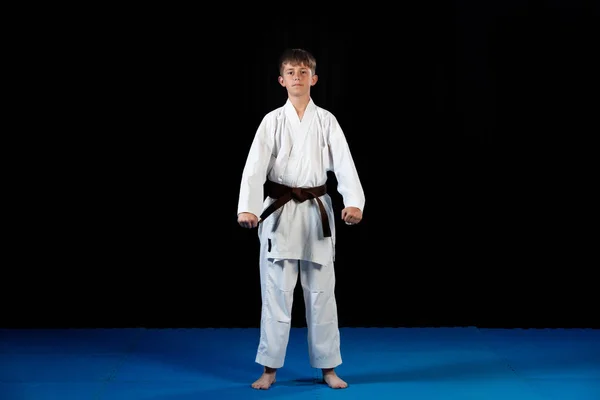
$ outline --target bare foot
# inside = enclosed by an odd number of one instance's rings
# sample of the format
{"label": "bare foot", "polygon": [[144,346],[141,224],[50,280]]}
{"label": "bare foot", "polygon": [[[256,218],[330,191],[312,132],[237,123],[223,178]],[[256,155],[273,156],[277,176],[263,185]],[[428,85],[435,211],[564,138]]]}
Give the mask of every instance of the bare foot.
{"label": "bare foot", "polygon": [[340,389],[347,388],[348,384],[340,378],[337,375],[334,369],[324,369],[322,370],[323,374],[323,378],[325,382],[330,387],[336,389]]}
{"label": "bare foot", "polygon": [[275,383],[276,379],[275,380],[276,374],[276,369],[265,367],[264,371],[260,378],[251,385],[254,389],[265,390],[270,389],[271,385]]}

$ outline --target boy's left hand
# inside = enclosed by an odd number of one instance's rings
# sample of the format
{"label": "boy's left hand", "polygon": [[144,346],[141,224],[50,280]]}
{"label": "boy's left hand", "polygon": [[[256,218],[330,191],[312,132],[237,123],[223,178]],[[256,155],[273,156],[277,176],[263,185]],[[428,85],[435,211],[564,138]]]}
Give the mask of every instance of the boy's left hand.
{"label": "boy's left hand", "polygon": [[347,207],[342,210],[342,219],[346,224],[350,225],[354,225],[359,223],[362,219],[362,212],[359,208],[355,207]]}

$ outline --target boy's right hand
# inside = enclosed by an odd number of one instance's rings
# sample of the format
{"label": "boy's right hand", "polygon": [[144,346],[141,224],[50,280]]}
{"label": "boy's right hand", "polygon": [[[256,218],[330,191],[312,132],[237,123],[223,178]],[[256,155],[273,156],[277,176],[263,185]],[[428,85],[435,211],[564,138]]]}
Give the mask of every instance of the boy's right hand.
{"label": "boy's right hand", "polygon": [[245,212],[241,212],[243,213],[238,214],[238,223],[241,227],[248,228],[256,228],[258,224],[258,217],[255,215],[251,213]]}

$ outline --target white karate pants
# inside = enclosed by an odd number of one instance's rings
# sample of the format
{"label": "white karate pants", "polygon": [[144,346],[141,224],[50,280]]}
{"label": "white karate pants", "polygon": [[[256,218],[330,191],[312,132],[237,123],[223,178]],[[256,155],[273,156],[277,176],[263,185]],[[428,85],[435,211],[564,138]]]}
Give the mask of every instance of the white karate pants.
{"label": "white karate pants", "polygon": [[340,336],[338,327],[337,308],[334,292],[335,278],[333,265],[322,265],[302,260],[276,260],[264,258],[260,260],[260,271],[262,306],[260,340],[255,361],[259,364],[273,368],[281,368],[284,364],[291,326],[293,295],[299,272],[304,296],[308,336],[309,361],[312,368],[334,368],[342,363],[340,348]]}

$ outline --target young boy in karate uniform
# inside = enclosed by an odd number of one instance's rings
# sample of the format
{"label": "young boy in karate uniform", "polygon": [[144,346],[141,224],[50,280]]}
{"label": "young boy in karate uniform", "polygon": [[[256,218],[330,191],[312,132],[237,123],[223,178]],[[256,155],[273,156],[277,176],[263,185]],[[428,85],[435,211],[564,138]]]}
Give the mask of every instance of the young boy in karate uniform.
{"label": "young boy in karate uniform", "polygon": [[365,196],[347,141],[338,121],[332,113],[316,105],[311,98],[310,90],[317,82],[316,61],[312,54],[302,49],[288,49],[281,55],[279,83],[287,90],[288,98],[284,105],[266,114],[257,129],[242,174],[238,207],[238,224],[245,228],[258,228],[260,243],[260,277],[262,302],[260,340],[255,361],[263,367],[263,373],[251,386],[256,389],[268,389],[276,380],[276,370],[283,367],[290,331],[293,294],[299,273],[303,290],[306,312],[310,363],[312,367],[321,369],[324,381],[332,388],[346,388],[348,384],[336,375],[335,368],[342,363],[335,293],[335,278],[334,267],[336,236],[332,202],[326,187],[327,171],[334,172],[338,184],[337,189],[343,199],[342,221],[350,225],[358,224],[362,220]]}

